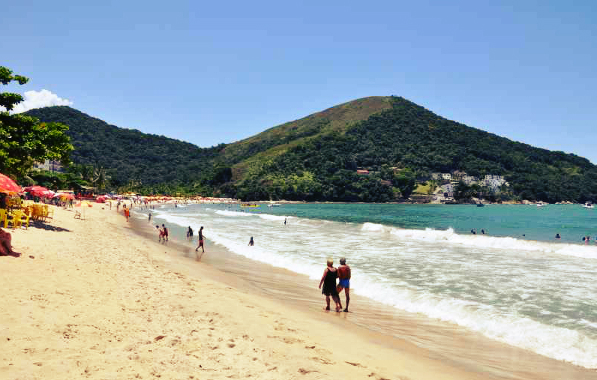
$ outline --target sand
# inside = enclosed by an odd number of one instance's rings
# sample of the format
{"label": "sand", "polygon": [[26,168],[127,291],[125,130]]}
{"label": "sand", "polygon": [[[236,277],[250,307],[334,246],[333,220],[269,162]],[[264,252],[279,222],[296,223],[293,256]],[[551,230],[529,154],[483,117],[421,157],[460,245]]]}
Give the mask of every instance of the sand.
{"label": "sand", "polygon": [[0,257],[0,379],[62,379],[83,378],[106,379],[162,378],[167,379],[209,379],[232,378],[283,379],[476,379],[496,378],[450,365],[411,344],[394,339],[390,343],[375,334],[363,333],[348,324],[344,327],[325,319],[335,315],[321,311],[316,314],[284,307],[275,301],[218,281],[218,271],[203,262],[193,261],[194,277],[167,264],[180,254],[169,246],[164,246],[133,233],[124,218],[106,206],[95,204],[85,210],[85,220],[74,219],[74,211],[56,208],[54,219],[45,224],[12,232],[14,249],[24,254],[20,258]]}

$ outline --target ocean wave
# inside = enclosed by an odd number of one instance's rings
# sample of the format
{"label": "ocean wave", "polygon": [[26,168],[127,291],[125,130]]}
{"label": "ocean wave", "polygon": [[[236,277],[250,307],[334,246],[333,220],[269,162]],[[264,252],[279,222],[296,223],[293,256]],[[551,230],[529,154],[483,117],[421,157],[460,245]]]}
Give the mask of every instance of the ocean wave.
{"label": "ocean wave", "polygon": [[361,229],[362,231],[381,232],[385,231],[386,227],[384,225],[366,222],[367,223],[364,223]]}
{"label": "ocean wave", "polygon": [[574,244],[544,242],[527,240],[522,240],[511,237],[495,237],[484,235],[464,235],[455,233],[453,229],[441,230],[437,230],[428,228],[424,230],[419,230],[391,228],[390,233],[399,239],[408,240],[414,240],[426,242],[444,242],[448,244],[455,244],[468,247],[516,250],[539,252],[579,257],[593,259],[597,259],[597,247]]}
{"label": "ocean wave", "polygon": [[597,368],[597,340],[570,329],[546,325],[526,317],[517,315],[504,315],[489,305],[484,305],[473,302],[450,298],[441,298],[431,294],[423,294],[404,288],[400,288],[393,284],[384,284],[379,281],[370,281],[365,278],[356,278],[351,283],[354,293],[364,296],[405,311],[413,313],[420,313],[432,318],[459,325],[480,333],[490,338],[552,358],[565,361],[588,368]]}
{"label": "ocean wave", "polygon": [[270,220],[283,221],[287,219],[289,219],[292,217],[274,215],[268,214],[255,214],[257,215],[261,218],[266,220]]}
{"label": "ocean wave", "polygon": [[232,211],[224,210],[218,210],[214,212],[219,215],[228,216],[233,216],[248,217],[258,215],[245,212]]}

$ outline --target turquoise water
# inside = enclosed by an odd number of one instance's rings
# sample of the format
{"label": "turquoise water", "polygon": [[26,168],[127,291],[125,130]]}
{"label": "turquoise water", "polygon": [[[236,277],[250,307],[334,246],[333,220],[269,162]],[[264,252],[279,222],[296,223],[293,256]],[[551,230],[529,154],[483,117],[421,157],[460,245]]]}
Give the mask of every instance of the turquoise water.
{"label": "turquoise water", "polygon": [[583,243],[582,237],[589,235],[593,241],[597,236],[597,210],[586,209],[579,205],[551,205],[540,207],[533,205],[488,205],[484,207],[478,207],[474,205],[414,205],[380,204],[285,204],[280,207],[268,207],[264,205],[257,210],[251,212],[279,215],[290,215],[309,218],[356,223],[376,223],[408,229],[452,229],[457,233],[470,233],[473,228],[480,234],[482,229],[491,236],[514,237],[522,239],[544,241],[555,241],[555,234],[560,233],[562,242]]}
{"label": "turquoise water", "polygon": [[[597,244],[583,245],[581,239],[583,235],[597,236],[597,210],[589,210],[577,205],[548,206],[492,205],[484,207],[452,205],[334,204],[286,204],[279,207],[262,207],[248,211],[236,205],[204,205],[180,207],[164,206],[153,211],[156,222],[164,222],[171,228],[171,235],[183,238],[189,225],[195,230],[204,225],[207,239],[239,255],[319,279],[327,258],[346,257],[353,270],[351,286],[353,292],[402,310],[464,327],[498,341],[589,368],[597,367]],[[255,246],[248,247],[250,236],[255,238]],[[558,242],[553,238],[557,232],[563,237]],[[475,235],[470,233],[473,228],[479,232]],[[479,234],[483,228],[488,234]]]}

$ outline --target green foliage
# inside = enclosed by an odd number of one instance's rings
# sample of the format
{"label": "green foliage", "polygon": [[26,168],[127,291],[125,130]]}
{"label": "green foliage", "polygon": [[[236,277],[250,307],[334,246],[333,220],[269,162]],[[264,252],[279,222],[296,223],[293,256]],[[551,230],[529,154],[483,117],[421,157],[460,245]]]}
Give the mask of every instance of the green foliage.
{"label": "green foliage", "polygon": [[399,188],[404,198],[409,198],[416,186],[416,175],[410,168],[405,168],[395,175],[394,182],[395,186]]}
{"label": "green foliage", "polygon": [[[65,164],[69,162],[69,155],[73,148],[66,133],[69,129],[66,125],[54,122],[46,123],[41,123],[35,118],[24,115],[12,115],[8,112],[12,110],[14,106],[23,100],[20,95],[6,92],[0,94],[0,106],[4,107],[7,111],[0,111],[0,172],[18,177],[23,178],[36,162],[42,162],[47,159],[60,161]],[[22,85],[27,82],[27,78],[17,75],[12,75],[12,71],[0,65],[0,83],[6,85],[14,81]]]}
{"label": "green foliage", "polygon": [[[214,160],[223,146],[202,149],[192,144],[156,135],[146,134],[136,130],[118,128],[66,106],[57,106],[31,110],[26,113],[47,122],[61,122],[69,124],[70,128],[67,133],[71,137],[75,149],[72,155],[73,161],[79,165],[92,166],[98,169],[103,167],[103,174],[97,173],[98,182],[103,175],[107,187],[114,189],[135,189],[160,194],[167,191],[191,190],[194,183],[206,172],[211,170]],[[160,184],[178,184],[165,187]]]}

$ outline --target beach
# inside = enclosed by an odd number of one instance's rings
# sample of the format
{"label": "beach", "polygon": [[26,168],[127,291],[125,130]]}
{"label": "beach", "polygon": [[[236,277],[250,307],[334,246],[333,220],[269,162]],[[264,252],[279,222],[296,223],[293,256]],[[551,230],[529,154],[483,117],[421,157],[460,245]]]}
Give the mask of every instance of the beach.
{"label": "beach", "polygon": [[57,209],[49,229],[31,228],[13,232],[13,246],[23,255],[19,258],[2,257],[0,278],[4,289],[1,299],[0,358],[0,377],[5,379],[120,378],[272,378],[364,378],[461,379],[465,375],[427,357],[413,346],[398,350],[378,344],[368,339],[296,311],[289,312],[269,300],[248,294],[213,280],[213,272],[200,280],[168,269],[165,265],[175,253],[134,234],[127,227],[124,218],[96,204],[85,210],[85,220],[73,219],[74,211]]}
{"label": "beach", "polygon": [[[472,356],[470,366],[455,363],[419,346],[351,323],[351,314],[325,312],[320,308],[305,308],[277,300],[250,289],[242,278],[214,269],[207,258],[217,258],[219,249],[212,245],[201,261],[190,259],[195,252],[182,252],[176,244],[163,245],[134,231],[121,215],[100,204],[85,208],[85,220],[74,219],[74,211],[56,208],[54,219],[42,226],[12,232],[14,249],[22,254],[20,258],[0,257],[0,281],[4,290],[0,298],[0,377],[4,379],[52,379],[75,378],[117,379],[140,378],[197,379],[236,378],[280,379],[499,379],[514,378],[525,379],[558,378],[581,379],[597,378],[596,372],[532,354],[524,357],[520,367],[506,373],[492,370],[491,364],[478,365]],[[409,321],[396,321],[406,326]],[[322,298],[316,300],[323,307]]]}

